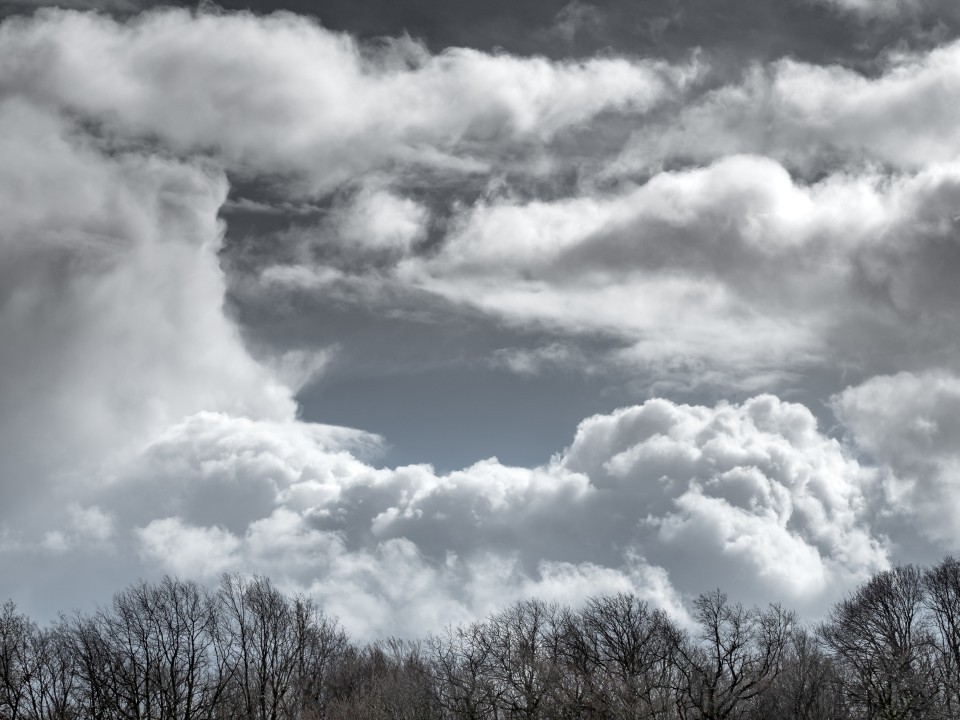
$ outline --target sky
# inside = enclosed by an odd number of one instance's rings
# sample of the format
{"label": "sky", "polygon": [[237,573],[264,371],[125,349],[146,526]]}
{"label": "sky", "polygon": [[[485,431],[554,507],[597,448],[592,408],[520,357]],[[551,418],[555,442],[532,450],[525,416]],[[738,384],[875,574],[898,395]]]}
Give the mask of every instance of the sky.
{"label": "sky", "polygon": [[39,619],[104,603],[129,582],[174,574],[213,585],[225,571],[268,575],[281,589],[310,594],[358,638],[421,635],[532,596],[576,604],[597,593],[632,592],[684,623],[693,597],[718,586],[745,604],[781,602],[813,620],[877,570],[960,552],[960,177],[960,7],[952,0],[652,0],[648,2],[383,0],[160,5],[136,0],[0,1],[0,594]]}

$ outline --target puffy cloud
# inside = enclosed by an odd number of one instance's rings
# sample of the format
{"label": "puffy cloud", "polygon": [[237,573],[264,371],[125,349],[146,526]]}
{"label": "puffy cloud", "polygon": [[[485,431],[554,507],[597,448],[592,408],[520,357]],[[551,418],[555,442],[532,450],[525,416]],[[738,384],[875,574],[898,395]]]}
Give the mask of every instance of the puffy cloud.
{"label": "puffy cloud", "polygon": [[[265,272],[272,281],[293,286],[310,277],[319,294],[353,283],[369,301],[371,286],[408,285],[521,326],[542,326],[558,333],[601,332],[617,335],[630,349],[620,349],[614,359],[666,377],[677,372],[709,382],[739,380],[748,387],[752,379],[824,364],[844,364],[868,372],[884,371],[891,358],[875,352],[874,347],[902,347],[898,363],[949,362],[955,326],[956,285],[949,278],[958,250],[952,238],[959,166],[947,163],[892,177],[878,172],[832,174],[810,185],[794,178],[778,162],[759,156],[732,156],[702,168],[660,173],[645,183],[616,193],[593,193],[549,202],[502,197],[480,202],[459,215],[439,251],[404,258],[390,274],[356,276],[347,268],[274,267]],[[906,318],[923,318],[922,323],[902,322]]]}
{"label": "puffy cloud", "polygon": [[[619,160],[603,169],[609,176],[655,169],[665,161],[703,162],[734,153],[761,153],[783,161],[811,176],[821,173],[823,168],[846,164],[859,168],[866,162],[877,162],[911,170],[956,157],[960,146],[960,136],[951,118],[960,90],[960,43],[953,41],[928,51],[891,53],[882,59],[881,72],[874,77],[839,65],[819,65],[788,59],[748,69],[742,82],[725,84],[693,102],[667,124],[639,129]],[[882,8],[885,4],[870,2],[871,7]]]}
{"label": "puffy cloud", "polygon": [[241,542],[226,530],[218,527],[197,528],[187,526],[177,518],[156,519],[136,532],[143,557],[152,564],[159,563],[169,571],[180,576],[209,580],[236,568],[237,562],[234,556]]}
{"label": "puffy cloud", "polygon": [[543,142],[606,111],[642,113],[667,96],[687,72],[656,63],[607,58],[563,63],[453,48],[433,57],[411,40],[392,41],[379,49],[363,46],[347,35],[332,32],[305,18],[283,13],[262,17],[165,10],[145,14],[122,24],[100,15],[47,11],[28,19],[7,20],[0,32],[0,62],[6,67],[0,87],[40,102],[96,117],[120,133],[155,136],[183,152],[212,150],[232,168],[300,174],[310,189],[326,189],[393,162],[421,165],[457,172],[483,170],[489,156],[508,144]]}
{"label": "puffy cloud", "polygon": [[954,374],[942,371],[930,371],[925,373],[902,372],[895,375],[874,377],[859,385],[848,388],[833,398],[834,408],[860,449],[884,468],[885,505],[890,514],[905,519],[908,525],[929,539],[955,552],[960,546],[960,533],[957,528],[956,519],[960,504],[960,483],[957,479],[960,465],[960,379]]}
{"label": "puffy cloud", "polygon": [[[520,153],[519,172],[511,176],[510,153],[497,156],[506,141],[500,133],[458,142],[460,157],[487,157],[490,177],[467,183],[442,174],[423,179],[408,157],[335,200],[333,213],[310,228],[284,233],[280,242],[288,256],[254,266],[249,277],[235,278],[235,293],[252,308],[275,306],[280,298],[300,297],[405,319],[431,319],[439,306],[452,316],[479,312],[511,329],[548,333],[559,348],[585,333],[614,338],[615,352],[582,365],[639,371],[649,386],[695,389],[732,383],[738,393],[777,390],[803,373],[848,370],[860,375],[955,362],[955,292],[949,270],[957,260],[952,234],[957,183],[957,138],[951,112],[959,46],[954,42],[924,53],[889,55],[875,77],[844,68],[785,60],[748,72],[745,80],[720,86],[661,122],[653,115],[618,120],[636,136],[618,162],[609,162],[610,146],[592,147],[572,184],[564,179],[577,145],[603,134],[616,108],[581,121],[592,131],[541,146],[534,157]],[[509,368],[534,367],[534,355],[507,348],[491,360]],[[542,169],[546,191],[527,187]],[[408,72],[419,74],[442,54]]]}
{"label": "puffy cloud", "polygon": [[[887,547],[870,532],[872,472],[847,456],[838,442],[823,435],[807,408],[762,395],[741,405],[691,406],[656,400],[584,420],[569,447],[539,468],[508,467],[492,458],[451,474],[436,474],[429,465],[380,469],[357,458],[351,450],[367,439],[303,423],[265,423],[211,414],[192,417],[167,432],[123,474],[141,502],[121,513],[134,529],[143,558],[169,571],[208,576],[226,569],[269,573],[284,586],[310,590],[359,633],[424,631],[439,618],[450,622],[480,615],[513,598],[544,594],[575,602],[599,591],[632,590],[683,618],[681,596],[736,580],[741,597],[771,596],[818,611],[844,587],[888,563]],[[117,505],[122,495],[112,488],[108,498]],[[230,498],[229,508],[215,498]]]}
{"label": "puffy cloud", "polygon": [[[633,590],[682,618],[684,595],[716,586],[817,609],[890,559],[890,547],[875,526],[877,487],[924,521],[933,540],[956,546],[947,511],[958,503],[949,478],[957,465],[956,402],[956,205],[960,197],[960,165],[934,162],[958,150],[950,112],[958,45],[895,59],[880,77],[786,61],[709,94],[665,128],[644,117],[655,106],[681,97],[687,69],[613,57],[566,63],[453,48],[435,55],[407,39],[371,46],[289,14],[259,17],[164,10],[120,23],[98,15],[51,11],[5,21],[0,31],[0,451],[2,563],[33,557],[61,562],[88,550],[106,552],[94,575],[168,571],[211,579],[224,570],[269,573],[284,586],[309,590],[360,634],[411,633],[487,612],[513,598],[541,594],[574,601],[600,591]],[[220,266],[227,171],[259,180],[278,172],[277,193],[317,193],[311,203],[272,198],[233,202],[231,212],[316,218],[315,224],[279,233],[275,261],[243,257],[270,303],[289,288],[396,317],[440,302],[509,325],[550,331],[536,350],[503,349],[493,359],[522,374],[547,366],[605,366],[570,349],[577,334],[613,335],[620,353],[608,359],[652,376],[739,383],[730,394],[802,368],[849,366],[864,375],[907,367],[912,373],[874,378],[839,394],[834,406],[863,452],[885,465],[880,474],[818,428],[810,409],[766,394],[739,403],[654,400],[583,420],[569,446],[538,467],[511,467],[492,457],[447,474],[427,465],[377,466],[380,437],[299,420],[293,394],[326,369],[337,339],[254,357],[224,306],[228,280]],[[643,126],[619,166],[562,182],[572,145],[615,123]],[[806,181],[807,160],[835,152],[841,164]],[[659,171],[662,160],[708,161],[709,165]],[[862,159],[886,161],[900,170],[863,169]],[[543,185],[521,192],[516,176]]]}
{"label": "puffy cloud", "polygon": [[389,191],[378,189],[364,188],[348,207],[344,208],[337,218],[333,237],[348,247],[356,247],[372,250],[395,250],[403,254],[409,252],[412,244],[424,235],[427,211],[413,200],[399,197]]}
{"label": "puffy cloud", "polygon": [[[617,488],[606,469],[577,466],[589,442],[579,435],[571,449],[539,468],[506,467],[493,458],[442,476],[426,465],[378,469],[367,460],[380,441],[362,432],[298,422],[288,390],[250,356],[223,310],[224,281],[215,259],[222,234],[215,213],[224,196],[223,178],[201,167],[129,153],[105,154],[76,136],[61,117],[16,101],[4,105],[0,124],[26,143],[0,147],[7,158],[26,157],[0,178],[11,191],[3,220],[8,294],[0,314],[6,336],[18,341],[2,347],[3,360],[19,383],[5,383],[4,423],[20,422],[31,442],[18,447],[7,438],[5,478],[17,478],[15,462],[39,456],[53,439],[73,449],[67,462],[54,457],[40,484],[68,503],[64,513],[26,496],[31,487],[18,482],[27,513],[4,515],[7,556],[80,553],[113,542],[104,572],[90,559],[91,574],[149,568],[209,579],[226,570],[269,572],[288,586],[310,589],[359,633],[422,632],[442,616],[456,621],[487,612],[510,598],[559,590],[571,602],[602,589],[632,589],[682,615],[679,591],[654,555],[666,556],[690,539],[656,530],[655,521],[683,517],[682,493],[656,492],[660,479],[624,464],[620,451],[608,450],[609,467],[621,467]],[[773,520],[741,501],[755,536],[784,531],[786,510]],[[746,564],[731,552],[718,558],[754,574],[767,561],[749,553]],[[701,478],[679,467],[674,482],[694,488]],[[706,577],[686,578],[681,591],[700,590]],[[710,415],[710,409],[675,406],[677,414]],[[696,452],[697,439],[683,438],[681,452]],[[16,187],[36,188],[18,198]],[[45,353],[25,352],[39,342]]]}
{"label": "puffy cloud", "polygon": [[[819,433],[814,417],[804,406],[781,402],[771,396],[760,396],[738,406],[722,405],[715,408],[677,405],[661,399],[582,422],[573,443],[559,459],[563,466],[590,475],[612,516],[607,522],[628,528],[638,520],[627,511],[632,506],[653,539],[645,547],[645,556],[670,568],[682,588],[697,582],[720,586],[724,576],[748,578],[765,586],[768,593],[786,589],[795,600],[825,592],[832,580],[862,573],[886,563],[886,550],[870,532],[868,499],[872,472],[847,457],[839,443]],[[676,562],[675,551],[688,563]]]}
{"label": "puffy cloud", "polygon": [[0,103],[0,333],[6,339],[0,346],[0,438],[0,476],[8,508],[19,508],[19,498],[36,486],[50,488],[48,483],[54,476],[70,476],[74,485],[91,482],[99,467],[106,471],[111,454],[123,454],[184,415],[206,409],[269,417],[289,416],[295,409],[289,391],[249,357],[234,326],[223,314],[224,279],[216,258],[222,230],[215,214],[227,191],[224,177],[201,166],[131,153],[103,154],[65,119],[13,98]]}
{"label": "puffy cloud", "polygon": [[[94,118],[113,143],[145,134],[183,153],[206,152],[234,171],[293,173],[320,193],[348,180],[356,183],[313,230],[286,234],[295,259],[255,270],[265,291],[252,302],[272,303],[285,292],[307,292],[326,300],[393,310],[400,297],[412,316],[439,299],[526,326],[537,324],[559,333],[613,332],[632,347],[614,359],[666,377],[691,374],[753,388],[832,358],[838,343],[844,352],[839,362],[859,367],[892,332],[918,332],[921,326],[900,326],[888,312],[898,315],[943,263],[916,268],[909,261],[927,261],[897,238],[951,222],[947,204],[954,168],[933,168],[892,180],[878,171],[842,171],[807,186],[784,170],[828,156],[881,159],[911,169],[956,153],[950,103],[958,46],[949,44],[926,54],[892,56],[884,73],[871,78],[846,69],[783,61],[752,73],[744,83],[721,86],[662,127],[642,114],[656,104],[683,97],[684,68],[620,59],[559,62],[454,49],[433,56],[406,39],[371,47],[292,15],[257,17],[160,11],[122,23],[89,14],[52,12],[6,22],[0,45],[7,57],[4,88],[33,102]],[[635,147],[604,173],[615,178],[678,156],[710,161],[732,152],[764,152],[779,160],[750,156],[721,159],[706,168],[656,174],[647,182],[615,192],[582,182],[569,197],[529,200],[496,191],[479,203],[453,204],[451,221],[437,224],[431,205],[398,190],[423,164],[506,174],[508,168],[559,173],[557,137],[620,114],[639,126]],[[302,387],[322,365],[322,352],[311,366],[272,360],[292,387]],[[425,181],[429,193],[461,192],[445,170]],[[870,308],[862,301],[889,292],[893,307]],[[951,323],[940,315],[930,337]],[[928,352],[929,338],[914,338],[922,353]]]}

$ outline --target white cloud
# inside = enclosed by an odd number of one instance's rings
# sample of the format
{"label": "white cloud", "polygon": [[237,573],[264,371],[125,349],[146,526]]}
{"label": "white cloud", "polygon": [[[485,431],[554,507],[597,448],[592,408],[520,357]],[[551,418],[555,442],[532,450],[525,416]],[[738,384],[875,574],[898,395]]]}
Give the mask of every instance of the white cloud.
{"label": "white cloud", "polygon": [[952,551],[960,550],[960,533],[956,521],[960,505],[960,408],[960,378],[949,372],[931,371],[922,374],[903,372],[895,375],[874,377],[857,386],[848,388],[833,398],[835,411],[849,430],[857,446],[885,469],[884,484],[887,511],[904,519],[915,531]]}
{"label": "white cloud", "polygon": [[[750,68],[742,82],[724,85],[689,104],[667,124],[639,129],[618,162],[611,163],[602,171],[609,176],[655,169],[668,160],[706,162],[734,153],[761,153],[815,176],[824,166],[848,165],[858,172],[870,161],[910,170],[956,158],[960,149],[960,135],[953,121],[952,109],[960,96],[960,42],[954,41],[924,52],[892,52],[883,58],[882,73],[873,77],[839,65],[819,65],[788,59]],[[872,7],[883,7],[883,3],[870,3]]]}
{"label": "white cloud", "polygon": [[336,218],[335,238],[349,247],[367,248],[373,250],[396,250],[404,254],[410,251],[411,245],[424,235],[427,212],[423,207],[410,199],[399,197],[387,190],[367,187],[361,190],[348,207]]}
{"label": "white cloud", "polygon": [[232,168],[300,174],[309,189],[327,189],[389,163],[401,162],[467,172],[485,168],[484,158],[501,146],[523,142],[543,142],[606,111],[644,112],[664,98],[687,73],[658,63],[607,58],[565,63],[453,48],[433,57],[410,42],[389,44],[379,55],[345,35],[326,30],[311,20],[282,12],[262,18],[247,14],[208,14],[169,9],[148,13],[122,24],[101,15],[47,11],[30,20],[8,20],[0,33],[0,63],[6,68],[3,85],[38,102],[99,117],[117,132],[155,135],[183,152],[213,149]]}
{"label": "white cloud", "polygon": [[[201,166],[128,153],[102,154],[65,119],[10,97],[0,104],[0,334],[5,340],[0,346],[0,476],[9,508],[18,508],[20,498],[59,476],[67,488],[93,482],[101,469],[108,473],[109,457],[132,451],[170,423],[199,410],[219,410],[265,418],[288,417],[295,411],[290,392],[250,358],[235,327],[223,314],[224,279],[216,258],[222,231],[215,214],[227,191],[224,177]],[[73,499],[68,488],[64,503]]]}
{"label": "white cloud", "polygon": [[294,393],[298,392],[309,385],[321,376],[336,354],[336,346],[315,350],[308,350],[300,349],[288,350],[279,355],[268,353],[263,362],[269,366],[275,377]]}
{"label": "white cloud", "polygon": [[[287,587],[309,588],[359,632],[422,632],[442,617],[458,620],[488,611],[511,598],[563,588],[571,601],[598,588],[631,588],[680,614],[679,596],[736,579],[742,591],[775,591],[811,607],[887,561],[884,548],[863,524],[867,472],[818,431],[808,410],[764,396],[742,405],[684,406],[662,400],[584,421],[570,447],[541,468],[517,468],[490,459],[442,476],[426,465],[379,469],[363,459],[379,442],[365,433],[299,422],[288,392],[271,371],[253,361],[223,311],[224,281],[216,259],[221,233],[215,214],[225,195],[223,178],[198,166],[120,153],[109,157],[74,137],[60,117],[16,101],[4,105],[0,121],[19,142],[0,145],[5,157],[21,157],[16,174],[0,169],[0,182],[12,190],[3,219],[12,298],[0,314],[7,336],[23,340],[0,349],[18,384],[3,386],[32,432],[54,429],[77,448],[67,464],[54,461],[47,479],[76,504],[70,514],[77,536],[43,522],[43,503],[28,503],[31,514],[5,517],[18,543],[39,543],[60,554],[112,538],[122,557],[131,536],[142,566],[206,578],[233,569],[268,572]],[[832,211],[830,202],[810,200],[815,193],[857,197],[862,189],[799,189],[775,163],[745,157],[698,172],[664,175],[620,199],[594,202],[603,232],[571,233],[570,254],[583,242],[598,242],[597,277],[631,279],[612,295],[641,287],[618,253],[624,227],[709,227],[724,212],[738,230],[723,241],[754,264],[793,253]],[[515,251],[531,271],[589,298],[560,252],[538,264],[536,253],[502,244],[473,268],[457,266],[454,242],[431,265],[464,282],[478,270],[494,280]],[[694,233],[680,267],[709,267],[719,254],[707,235]],[[638,263],[673,263],[652,244]],[[783,231],[773,246],[765,242],[764,223]],[[564,206],[536,208],[565,222]],[[23,395],[24,382],[58,390]],[[42,455],[43,439],[27,446],[25,456]],[[44,353],[24,353],[29,344],[43,343]],[[671,284],[649,278],[661,292]]]}
{"label": "white cloud", "polygon": [[[126,469],[127,482],[141,500],[124,515],[134,525],[143,557],[169,571],[207,576],[226,568],[268,573],[283,586],[311,590],[358,632],[423,632],[432,624],[478,616],[511,599],[541,593],[573,602],[601,590],[631,590],[682,617],[681,596],[738,579],[736,591],[749,598],[762,594],[818,611],[841,590],[889,562],[886,546],[869,529],[872,472],[846,456],[839,443],[822,435],[808,409],[763,395],[741,405],[689,406],[658,400],[583,421],[571,445],[540,468],[508,467],[493,459],[441,476],[426,465],[376,469],[346,450],[355,439],[301,423],[261,423],[208,414],[188,420],[166,433],[145,458]],[[172,505],[149,496],[152,483],[179,503]],[[231,498],[232,510],[216,507],[215,497]],[[197,559],[204,545],[211,548],[205,560]]]}
{"label": "white cloud", "polygon": [[237,565],[235,554],[240,545],[239,540],[227,531],[217,527],[198,528],[187,526],[177,518],[156,519],[145,527],[137,530],[142,556],[152,564],[159,564],[172,573],[185,577],[211,580],[221,574],[235,569]]}
{"label": "white cloud", "polygon": [[98,506],[82,507],[76,504],[72,504],[68,508],[70,519],[70,527],[82,541],[86,540],[102,544],[107,542],[113,537],[115,529],[115,520]]}
{"label": "white cloud", "polygon": [[675,569],[684,567],[679,563],[664,561],[674,553],[695,556],[683,587],[699,575],[707,585],[721,585],[723,576],[748,578],[765,586],[767,592],[786,591],[795,601],[829,591],[830,582],[864,573],[886,563],[886,549],[871,533],[868,500],[872,472],[847,457],[838,443],[820,434],[812,414],[802,405],[784,403],[771,396],[759,396],[739,406],[723,405],[713,408],[677,405],[660,399],[582,422],[572,445],[559,459],[564,466],[587,474],[611,507],[626,513],[631,506],[651,528],[657,541],[643,547],[647,558]]}
{"label": "white cloud", "polygon": [[[226,570],[270,573],[284,587],[308,589],[360,634],[413,633],[482,614],[514,598],[544,593],[572,602],[597,592],[631,589],[682,618],[682,597],[715,586],[817,609],[890,560],[890,546],[874,523],[878,486],[936,541],[958,547],[950,520],[960,498],[951,479],[959,467],[956,247],[960,168],[953,111],[960,44],[894,59],[879,78],[785,60],[686,109],[672,128],[643,126],[618,166],[543,200],[512,190],[503,168],[524,167],[546,183],[559,165],[559,138],[617,113],[636,123],[656,104],[681,97],[687,69],[612,57],[565,63],[456,49],[433,55],[408,39],[375,50],[295,15],[207,14],[165,9],[122,23],[97,15],[51,11],[5,21],[0,31],[0,475],[5,501],[0,533],[4,559],[112,549],[101,564],[211,578]],[[301,348],[256,361],[224,310],[226,281],[218,259],[224,229],[217,216],[228,194],[224,170],[258,178],[274,172],[303,182],[293,193],[338,191],[328,204],[236,203],[235,208],[322,215],[314,230],[289,233],[292,261],[255,270],[270,292],[291,288],[346,302],[390,304],[405,293],[485,313],[497,321],[570,335],[602,332],[622,342],[615,360],[651,376],[745,385],[807,367],[850,366],[867,375],[905,366],[912,372],[870,379],[836,398],[836,411],[880,472],[820,430],[809,409],[765,394],[740,403],[682,404],[659,398],[582,421],[570,446],[539,467],[510,467],[492,457],[450,474],[425,464],[385,469],[372,460],[382,441],[369,433],[299,421],[293,394],[324,372],[331,350]],[[505,349],[494,357],[521,374],[582,361],[560,340],[527,352]],[[450,177],[490,171],[485,195],[472,205],[454,197],[443,219],[425,195],[460,189]],[[795,173],[834,150],[847,165],[811,183]],[[660,162],[680,157],[710,164],[660,173]],[[900,170],[864,170],[877,159]]]}
{"label": "white cloud", "polygon": [[922,7],[924,0],[813,0],[821,4],[826,5],[847,13],[851,13],[864,18],[878,18],[891,19],[905,13],[918,10]]}
{"label": "white cloud", "polygon": [[[614,334],[633,347],[618,352],[617,360],[667,378],[678,372],[712,382],[760,377],[825,363],[845,363],[868,371],[883,358],[872,351],[871,343],[902,346],[906,362],[927,362],[955,330],[955,292],[943,270],[953,262],[953,246],[945,242],[955,224],[952,203],[959,189],[957,164],[944,164],[892,177],[877,172],[835,173],[809,185],[795,179],[778,162],[759,156],[732,156],[702,168],[660,173],[644,184],[612,194],[591,194],[549,202],[497,198],[465,210],[438,253],[404,259],[387,282],[407,284],[522,326],[539,325],[560,332],[601,332]],[[349,272],[337,271],[330,281],[339,287],[352,281]],[[923,314],[924,323],[903,323],[901,318]],[[283,285],[281,267],[266,272]],[[356,287],[379,281],[364,275]]]}

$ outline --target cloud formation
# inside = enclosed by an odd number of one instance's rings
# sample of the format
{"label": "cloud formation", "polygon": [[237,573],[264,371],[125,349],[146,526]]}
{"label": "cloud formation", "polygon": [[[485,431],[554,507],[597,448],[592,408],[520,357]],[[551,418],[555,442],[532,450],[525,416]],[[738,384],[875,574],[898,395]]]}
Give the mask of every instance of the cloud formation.
{"label": "cloud formation", "polygon": [[[48,577],[71,564],[94,582],[167,571],[211,580],[224,571],[267,572],[282,586],[309,590],[359,634],[411,633],[481,615],[518,596],[545,595],[575,602],[597,592],[631,590],[682,618],[686,596],[714,586],[819,612],[847,587],[895,560],[903,520],[918,522],[934,547],[958,547],[951,521],[958,461],[957,232],[960,168],[952,111],[960,45],[888,56],[873,77],[845,67],[781,60],[718,83],[707,58],[679,64],[614,55],[561,61],[457,48],[434,53],[408,37],[366,43],[295,15],[157,10],[121,22],[99,14],[47,10],[0,25],[0,439],[0,570],[9,571],[28,558]],[[702,399],[620,397],[580,423],[537,463],[517,468],[492,457],[448,473],[424,462],[392,468],[379,460],[391,438],[304,420],[298,393],[356,357],[338,335],[306,334],[285,345],[243,318],[265,309],[321,327],[327,313],[358,308],[400,328],[373,348],[388,359],[410,349],[403,328],[466,325],[479,317],[517,343],[458,361],[534,377],[553,367],[600,376],[615,370],[648,390],[667,380]],[[785,399],[790,391],[815,397],[808,406]],[[15,581],[23,589],[41,581],[27,571]],[[323,312],[298,310],[304,296]],[[817,372],[834,384],[821,393]],[[243,197],[228,199],[232,180]]]}
{"label": "cloud formation", "polygon": [[924,0],[816,0],[822,4],[832,7],[840,11],[854,14],[866,18],[882,18],[887,19],[911,11],[917,11],[922,5]]}
{"label": "cloud formation", "polygon": [[[589,578],[644,593],[656,591],[640,582],[674,568],[657,582],[657,604],[678,608],[677,593],[739,577],[742,593],[778,594],[817,609],[840,588],[886,565],[889,559],[884,541],[870,533],[872,471],[847,456],[838,442],[821,435],[808,409],[763,395],[739,406],[697,407],[657,400],[583,421],[571,445],[540,468],[506,467],[493,458],[442,476],[426,465],[384,469],[362,462],[342,444],[367,440],[301,423],[270,424],[211,414],[195,416],[167,432],[125,474],[137,500],[123,509],[144,557],[169,571],[210,577],[227,570],[253,571],[267,566],[276,579],[329,596],[352,627],[384,632],[393,627],[418,632],[417,618],[474,616],[564,575],[568,599],[580,599],[595,591]],[[348,607],[342,592],[371,603],[390,602],[372,619]],[[123,487],[110,491],[115,506],[122,507]],[[210,499],[231,497],[227,507]]]}
{"label": "cloud formation", "polygon": [[653,132],[641,129],[610,172],[649,168],[678,157],[702,163],[732,153],[762,153],[808,173],[841,163],[879,162],[909,171],[956,158],[959,137],[950,115],[957,98],[960,69],[960,43],[952,41],[927,51],[892,51],[877,59],[878,72],[873,75],[838,65],[816,65],[787,58],[747,69],[741,82],[726,84],[707,93]]}
{"label": "cloud formation", "polygon": [[846,389],[832,400],[838,415],[861,450],[888,470],[884,480],[885,504],[888,513],[929,540],[952,551],[960,549],[960,533],[957,528],[956,516],[960,503],[960,484],[957,480],[960,463],[960,428],[957,420],[960,409],[960,378],[943,370],[923,373],[902,372],[895,375],[876,376],[857,386]]}
{"label": "cloud formation", "polygon": [[95,14],[45,11],[29,19],[8,19],[0,36],[0,60],[8,69],[0,86],[44,105],[63,108],[99,119],[111,129],[128,136],[157,137],[180,153],[214,151],[216,157],[238,171],[277,172],[299,176],[306,191],[321,192],[395,162],[455,173],[484,171],[492,157],[528,143],[540,144],[607,111],[643,113],[660,102],[686,80],[687,72],[660,63],[608,57],[561,63],[453,48],[435,56],[408,37],[363,47],[348,35],[332,32],[303,17],[281,12],[262,18],[247,14],[193,14],[182,9],[147,12],[123,24]]}

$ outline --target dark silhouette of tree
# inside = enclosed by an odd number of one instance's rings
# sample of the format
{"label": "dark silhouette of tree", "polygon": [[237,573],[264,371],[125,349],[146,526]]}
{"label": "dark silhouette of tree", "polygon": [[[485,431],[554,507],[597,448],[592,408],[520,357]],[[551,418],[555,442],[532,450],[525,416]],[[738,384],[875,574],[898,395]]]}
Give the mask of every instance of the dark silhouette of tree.
{"label": "dark silhouette of tree", "polygon": [[575,704],[597,716],[614,718],[664,717],[672,707],[670,688],[674,683],[675,645],[674,640],[678,632],[663,612],[652,608],[632,594],[621,593],[617,595],[593,598],[578,612],[568,612],[561,641],[561,655],[576,682],[565,684],[574,690],[567,695],[567,704]]}
{"label": "dark silhouette of tree", "polygon": [[926,592],[925,605],[937,631],[935,637],[938,652],[939,670],[943,682],[942,711],[945,717],[960,717],[960,561],[949,555],[939,564],[925,571],[923,578],[924,588]]}
{"label": "dark silhouette of tree", "polygon": [[324,617],[310,600],[302,597],[288,598],[265,577],[246,579],[238,575],[225,575],[221,581],[218,598],[221,615],[217,648],[223,664],[223,674],[227,682],[228,702],[233,717],[249,720],[277,720],[324,713],[327,702],[323,682],[332,657],[342,651],[347,638],[335,622]]}
{"label": "dark silhouette of tree", "polygon": [[27,704],[28,688],[32,678],[32,661],[30,655],[30,639],[35,630],[33,623],[24,615],[18,613],[15,604],[9,600],[0,609],[0,719],[5,717],[11,720],[20,720],[24,715],[24,710]]}
{"label": "dark silhouette of tree", "polygon": [[560,674],[558,663],[558,630],[562,611],[558,605],[534,599],[517,602],[489,618],[481,626],[479,638],[486,656],[485,670],[493,688],[497,706],[507,717],[534,720],[544,717],[559,686]]}
{"label": "dark silhouette of tree", "polygon": [[783,669],[790,636],[796,623],[795,615],[774,604],[765,610],[729,603],[726,595],[718,590],[711,593],[701,594],[694,602],[697,631],[692,637],[682,633],[676,635],[675,644],[677,663],[676,703],[680,717],[707,720],[724,720],[741,716],[752,701],[768,689]]}
{"label": "dark silhouette of tree", "polygon": [[495,685],[487,670],[491,648],[484,639],[482,625],[477,622],[465,626],[449,627],[440,634],[432,636],[427,640],[431,658],[430,671],[436,687],[438,703],[446,715],[464,720],[483,720],[494,716],[497,705],[497,695]]}
{"label": "dark silhouette of tree", "polygon": [[732,602],[719,590],[699,596],[693,604],[695,627],[685,629],[630,593],[594,597],[577,609],[535,599],[519,601],[478,622],[449,627],[421,642],[394,638],[363,644],[352,643],[335,619],[325,615],[308,597],[286,595],[265,578],[225,575],[216,591],[168,576],[157,583],[138,582],[117,593],[110,604],[90,614],[76,613],[41,628],[9,602],[0,607],[0,720],[954,720],[960,713],[960,562],[949,556],[931,568],[904,566],[878,573],[836,605],[814,633],[797,626],[795,614],[776,605],[748,608]]}
{"label": "dark silhouette of tree", "polygon": [[767,689],[759,696],[748,716],[752,720],[767,720],[774,717],[783,720],[834,720],[847,717],[839,676],[833,663],[820,646],[815,635],[800,627],[792,632],[783,668]]}
{"label": "dark silhouette of tree", "polygon": [[924,615],[925,599],[924,574],[917,566],[907,565],[879,573],[834,607],[828,618],[819,628],[819,634],[840,669],[844,692],[853,716],[890,720],[936,718],[940,704],[940,670],[936,661],[936,645],[929,618]]}

